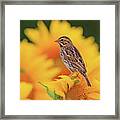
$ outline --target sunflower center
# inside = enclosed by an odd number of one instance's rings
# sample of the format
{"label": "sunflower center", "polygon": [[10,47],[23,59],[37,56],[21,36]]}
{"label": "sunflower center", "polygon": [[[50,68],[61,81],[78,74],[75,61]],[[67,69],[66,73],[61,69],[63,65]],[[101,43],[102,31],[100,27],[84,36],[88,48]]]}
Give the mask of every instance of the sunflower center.
{"label": "sunflower center", "polygon": [[87,99],[87,95],[84,90],[80,85],[80,84],[73,86],[66,94],[66,99],[69,100],[86,100]]}

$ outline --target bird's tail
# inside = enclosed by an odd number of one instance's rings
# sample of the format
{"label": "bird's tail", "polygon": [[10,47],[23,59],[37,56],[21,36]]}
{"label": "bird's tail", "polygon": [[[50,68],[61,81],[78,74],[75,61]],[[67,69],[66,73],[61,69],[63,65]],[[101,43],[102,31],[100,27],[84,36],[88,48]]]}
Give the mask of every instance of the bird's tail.
{"label": "bird's tail", "polygon": [[86,74],[85,73],[84,77],[87,83],[87,85],[91,87],[91,84]]}

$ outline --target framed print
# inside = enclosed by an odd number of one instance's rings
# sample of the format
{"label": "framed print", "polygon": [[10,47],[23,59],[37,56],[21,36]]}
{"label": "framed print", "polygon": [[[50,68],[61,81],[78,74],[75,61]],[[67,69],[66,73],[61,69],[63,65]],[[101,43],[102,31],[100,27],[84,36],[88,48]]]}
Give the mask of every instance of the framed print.
{"label": "framed print", "polygon": [[1,3],[2,7],[1,21],[1,66],[1,118],[6,119],[66,119],[119,119],[119,46],[119,1],[52,1],[14,1],[4,2]]}

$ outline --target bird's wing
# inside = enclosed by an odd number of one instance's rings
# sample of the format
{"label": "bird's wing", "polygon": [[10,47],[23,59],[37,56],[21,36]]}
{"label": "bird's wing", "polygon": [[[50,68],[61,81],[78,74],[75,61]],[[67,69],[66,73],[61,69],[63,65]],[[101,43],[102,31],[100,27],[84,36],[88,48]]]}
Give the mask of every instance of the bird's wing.
{"label": "bird's wing", "polygon": [[66,54],[66,58],[72,63],[73,67],[77,68],[77,69],[83,73],[86,73],[86,68],[83,60],[78,50],[73,46],[74,47],[70,47],[70,48],[65,50]]}

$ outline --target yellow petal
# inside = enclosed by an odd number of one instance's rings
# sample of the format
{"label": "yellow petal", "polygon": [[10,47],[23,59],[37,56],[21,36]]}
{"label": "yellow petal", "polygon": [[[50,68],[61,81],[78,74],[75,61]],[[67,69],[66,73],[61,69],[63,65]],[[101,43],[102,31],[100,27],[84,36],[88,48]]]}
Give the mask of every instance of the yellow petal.
{"label": "yellow petal", "polygon": [[39,44],[41,41],[41,35],[38,29],[28,28],[27,27],[24,31],[25,34],[29,39],[31,41],[34,43]]}
{"label": "yellow petal", "polygon": [[58,81],[53,81],[43,84],[48,87],[49,90],[53,92],[55,91],[55,93],[59,95],[64,97],[64,92],[60,82]]}
{"label": "yellow petal", "polygon": [[33,86],[32,88],[32,84],[23,82],[21,82],[20,85],[20,99],[23,100],[23,99],[27,99],[27,98],[32,90]]}
{"label": "yellow petal", "polygon": [[50,31],[53,37],[53,38],[58,39],[59,37],[64,35],[69,37],[71,35],[69,34],[70,28],[70,24],[69,23],[65,21],[62,22],[60,21],[55,20],[51,22],[50,27]]}
{"label": "yellow petal", "polygon": [[94,79],[90,81],[92,86],[90,87],[88,87],[84,88],[85,93],[90,94],[95,92],[99,93],[100,91],[100,84],[99,80],[96,80]]}
{"label": "yellow petal", "polygon": [[29,44],[25,38],[20,44],[20,64],[21,68],[25,68],[26,70],[29,69],[29,65],[32,60],[34,59],[37,54],[37,50],[35,46],[32,44],[30,42]]}
{"label": "yellow petal", "polygon": [[[100,72],[100,56],[96,56],[92,61],[91,63],[89,59],[88,63],[89,61],[89,65],[87,62],[87,68],[89,76],[93,71],[95,72]],[[96,70],[97,70],[98,71],[96,71]]]}
{"label": "yellow petal", "polygon": [[72,26],[66,21],[60,21],[54,20],[53,22],[52,20],[50,27],[50,31],[54,39],[55,37],[57,39],[62,36],[67,36],[68,37],[73,41],[77,39],[80,39],[83,33],[83,31],[82,27],[77,27],[79,28],[74,27],[70,27]]}
{"label": "yellow petal", "polygon": [[[70,37],[74,45],[76,42],[78,42],[82,39],[84,38],[83,33],[83,28],[81,27],[71,27],[70,32],[69,30],[70,34]],[[79,44],[80,44],[80,43],[79,42]]]}
{"label": "yellow petal", "polygon": [[41,41],[48,41],[50,39],[50,35],[47,27],[43,21],[40,21],[37,23],[40,34],[40,37]]}
{"label": "yellow petal", "polygon": [[100,94],[98,93],[94,93],[96,92],[92,93],[87,95],[89,99],[99,100],[100,98]]}
{"label": "yellow petal", "polygon": [[41,56],[42,57],[37,57],[33,60],[29,66],[29,74],[32,80],[33,78],[34,82],[38,82],[41,81],[39,82],[51,81],[53,78],[54,77],[59,73],[60,69],[56,67],[53,66],[53,64],[52,60],[48,60],[45,58]]}

